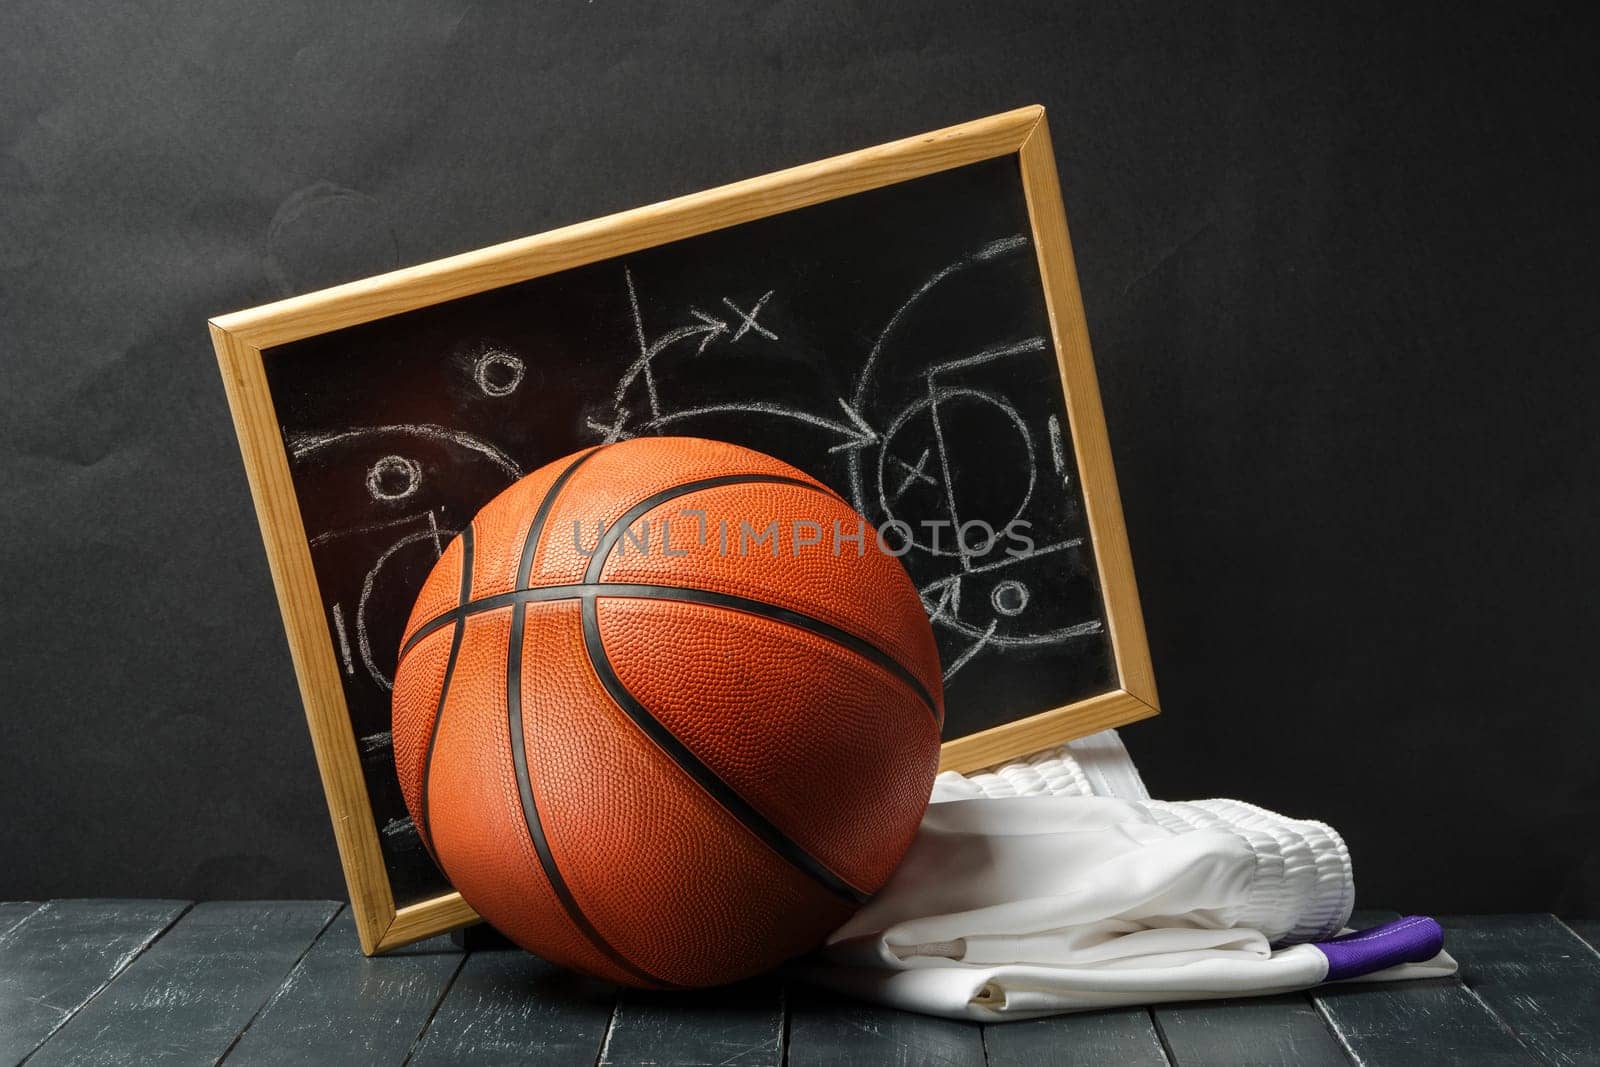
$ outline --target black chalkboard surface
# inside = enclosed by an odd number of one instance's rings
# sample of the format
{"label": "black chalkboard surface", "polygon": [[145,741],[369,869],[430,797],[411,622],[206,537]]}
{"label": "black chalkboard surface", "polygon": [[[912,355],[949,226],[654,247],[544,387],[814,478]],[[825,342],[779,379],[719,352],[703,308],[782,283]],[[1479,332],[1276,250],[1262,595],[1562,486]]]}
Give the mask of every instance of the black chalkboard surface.
{"label": "black chalkboard surface", "polygon": [[1104,581],[1096,544],[1126,554],[1120,529],[1094,530],[1093,507],[1117,514],[1108,468],[1086,494],[1082,444],[1104,451],[1096,397],[1072,397],[1052,313],[1048,250],[1024,156],[1014,150],[622,252],[260,348],[261,363],[348,721],[391,895],[400,906],[449,892],[406,815],[389,744],[390,690],[402,629],[419,587],[448,542],[491,497],[520,476],[582,447],[642,435],[690,435],[723,439],[771,453],[825,480],[898,545],[936,629],[946,685],[946,741],[971,737],[1124,690]]}

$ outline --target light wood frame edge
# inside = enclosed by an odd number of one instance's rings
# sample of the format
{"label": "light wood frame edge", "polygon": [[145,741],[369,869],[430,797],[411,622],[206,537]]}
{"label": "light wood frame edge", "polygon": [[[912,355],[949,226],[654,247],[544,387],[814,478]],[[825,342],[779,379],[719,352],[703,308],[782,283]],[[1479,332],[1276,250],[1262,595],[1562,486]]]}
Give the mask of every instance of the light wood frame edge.
{"label": "light wood frame edge", "polygon": [[320,597],[264,368],[263,349],[579,266],[587,263],[1004,155],[1018,154],[1107,612],[1120,689],[944,744],[940,769],[973,769],[1050,743],[1157,714],[1156,694],[1079,291],[1043,107],[1032,106],[293,298],[218,317],[209,323],[288,636],[363,951],[370,956],[478,919],[457,892],[397,908],[389,886]]}
{"label": "light wood frame edge", "polygon": [[320,594],[259,347],[252,346],[213,321],[210,329],[261,530],[331,819],[362,950],[369,955],[381,949],[396,912],[335,657],[327,636]]}
{"label": "light wood frame edge", "polygon": [[1069,732],[1077,736],[1158,714],[1159,704],[1081,296],[1047,122],[1042,114],[1018,147],[1022,178],[1064,390],[1071,432],[1118,675],[1118,690],[948,742],[942,748],[940,769],[972,770],[1045,745]]}

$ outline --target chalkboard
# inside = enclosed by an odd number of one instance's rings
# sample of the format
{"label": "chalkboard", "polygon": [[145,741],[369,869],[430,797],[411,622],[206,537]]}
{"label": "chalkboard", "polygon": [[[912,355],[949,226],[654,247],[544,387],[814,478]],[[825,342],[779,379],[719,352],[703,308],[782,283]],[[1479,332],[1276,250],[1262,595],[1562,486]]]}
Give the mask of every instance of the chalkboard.
{"label": "chalkboard", "polygon": [[[1154,711],[1154,701],[1108,463],[1091,473],[1084,458],[1106,452],[1098,408],[1075,286],[1049,277],[1053,253],[1066,254],[1065,235],[1039,223],[1042,194],[1059,209],[1053,181],[1030,183],[1026,140],[1043,126],[1035,109],[985,121],[1027,126],[1021,145],[776,211],[762,211],[566,265],[484,285],[329,328],[319,325],[258,349],[275,438],[298,515],[292,537],[314,580],[317,644],[332,652],[341,725],[351,739],[389,893],[397,909],[450,893],[410,823],[395,775],[389,734],[390,692],[401,631],[419,587],[446,545],[483,504],[518,477],[580,448],[645,435],[681,434],[722,439],[771,453],[825,480],[898,545],[938,636],[946,693],[947,762],[969,766]],[[385,280],[330,293],[328,307],[361,306]],[[867,168],[870,151],[816,166],[850,174]],[[970,149],[972,125],[930,136]],[[1106,592],[1122,588],[1122,612]]]}

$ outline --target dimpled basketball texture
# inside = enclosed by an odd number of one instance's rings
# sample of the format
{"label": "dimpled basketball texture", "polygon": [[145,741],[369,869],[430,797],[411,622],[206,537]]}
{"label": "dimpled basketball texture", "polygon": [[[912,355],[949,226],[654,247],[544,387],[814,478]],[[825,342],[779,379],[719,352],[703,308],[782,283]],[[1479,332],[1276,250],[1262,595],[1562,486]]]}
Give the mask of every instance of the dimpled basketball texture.
{"label": "dimpled basketball texture", "polygon": [[407,626],[393,693],[393,748],[406,803],[428,849],[469,904],[519,945],[552,961],[617,982],[645,986],[702,986],[749,976],[815,946],[885,882],[909,845],[928,800],[938,756],[943,691],[933,635],[916,591],[898,560],[878,548],[873,531],[848,505],[815,479],[762,453],[692,438],[647,438],[594,448],[545,466],[504,491],[447,547],[427,581]]}

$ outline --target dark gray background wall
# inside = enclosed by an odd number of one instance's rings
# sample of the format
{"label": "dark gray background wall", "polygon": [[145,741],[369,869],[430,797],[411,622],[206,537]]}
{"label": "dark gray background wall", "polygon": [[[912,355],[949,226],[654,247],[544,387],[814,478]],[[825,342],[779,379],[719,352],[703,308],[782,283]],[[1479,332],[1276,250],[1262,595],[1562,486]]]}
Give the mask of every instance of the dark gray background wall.
{"label": "dark gray background wall", "polygon": [[457,1],[89,4],[33,1],[0,7],[0,855],[0,898],[78,894],[339,895],[341,881],[267,570],[204,324],[207,316],[1031,102],[1048,105],[1166,715],[1125,735],[1158,796],[1229,795],[1332,822],[1349,836],[1365,903],[1419,910],[1556,909],[1600,914],[1596,568],[1597,372],[1594,18],[1509,6],[1493,17],[1391,4],[803,2],[461,4]]}

